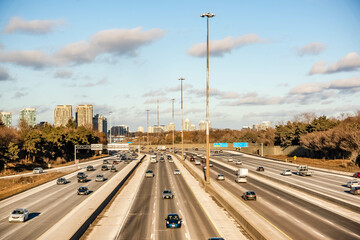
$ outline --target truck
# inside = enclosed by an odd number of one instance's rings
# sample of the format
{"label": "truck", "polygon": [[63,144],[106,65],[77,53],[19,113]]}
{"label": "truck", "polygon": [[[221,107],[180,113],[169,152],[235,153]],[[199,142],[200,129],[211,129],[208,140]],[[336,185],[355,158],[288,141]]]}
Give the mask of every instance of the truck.
{"label": "truck", "polygon": [[157,150],[161,151],[165,151],[166,150],[166,146],[157,146]]}
{"label": "truck", "polygon": [[243,182],[246,183],[247,181],[248,169],[244,168],[239,168],[236,174],[237,176],[238,177],[234,180],[239,183]]}
{"label": "truck", "polygon": [[297,174],[300,176],[312,176],[312,172],[309,170],[307,165],[301,165],[297,166]]}

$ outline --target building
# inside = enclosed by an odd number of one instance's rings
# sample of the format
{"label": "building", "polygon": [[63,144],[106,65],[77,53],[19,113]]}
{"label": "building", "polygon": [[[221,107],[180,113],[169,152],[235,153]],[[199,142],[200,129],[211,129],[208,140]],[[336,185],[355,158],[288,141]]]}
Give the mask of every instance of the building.
{"label": "building", "polygon": [[0,120],[5,126],[10,127],[12,126],[12,116],[11,112],[0,112]]}
{"label": "building", "polygon": [[191,124],[190,129],[190,131],[196,131],[196,127],[195,124]]}
{"label": "building", "polygon": [[190,131],[191,125],[191,121],[187,118],[184,123],[184,131]]}
{"label": "building", "polygon": [[149,126],[147,130],[148,133],[154,133],[154,127],[153,126]]}
{"label": "building", "polygon": [[83,126],[90,129],[93,129],[93,106],[91,105],[78,105],[76,109],[76,122],[78,127],[81,126]]}
{"label": "building", "polygon": [[106,136],[107,134],[107,118],[106,118],[103,116],[99,114],[96,114],[93,118],[93,126],[94,130],[100,132],[104,132]]}
{"label": "building", "polygon": [[[201,131],[205,131],[206,129],[206,121],[202,120],[199,122],[199,130]],[[209,129],[211,129],[211,123],[209,120]]]}
{"label": "building", "polygon": [[140,126],[137,128],[137,132],[139,132],[143,133],[144,131],[144,127]]}
{"label": "building", "polygon": [[73,117],[72,116],[72,106],[70,105],[59,105],[55,108],[54,113],[54,125],[55,127],[66,126],[70,119],[72,122]]}
{"label": "building", "polygon": [[266,130],[272,127],[272,126],[270,121],[262,121],[262,123],[260,124],[254,124],[253,126],[253,130]]}
{"label": "building", "polygon": [[171,122],[168,124],[168,131],[172,131],[175,130],[175,124]]}
{"label": "building", "polygon": [[25,108],[20,111],[19,118],[20,120],[24,120],[29,126],[34,127],[36,124],[36,109],[34,108]]}
{"label": "building", "polygon": [[166,126],[164,125],[160,125],[158,126],[153,126],[153,133],[161,133],[166,131]]}
{"label": "building", "polygon": [[127,137],[129,134],[129,127],[126,125],[121,125],[119,126],[112,126],[111,129],[111,136],[114,137]]}

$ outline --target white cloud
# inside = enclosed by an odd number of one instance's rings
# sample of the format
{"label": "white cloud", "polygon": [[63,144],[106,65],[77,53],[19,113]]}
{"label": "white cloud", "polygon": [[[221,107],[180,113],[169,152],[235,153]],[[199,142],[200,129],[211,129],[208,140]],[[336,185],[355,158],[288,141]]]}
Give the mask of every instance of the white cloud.
{"label": "white cloud", "polygon": [[72,71],[68,70],[59,70],[55,73],[54,77],[57,78],[59,78],[68,79],[72,77],[73,73]]}
{"label": "white cloud", "polygon": [[80,86],[81,87],[92,87],[96,86],[105,85],[109,83],[108,79],[105,77],[100,80],[94,83],[92,83],[90,82]]}
{"label": "white cloud", "polygon": [[[237,99],[240,95],[236,92],[228,92],[219,90],[214,88],[210,88],[209,90],[209,94],[211,97],[215,97],[219,99]],[[206,97],[206,90],[205,88],[203,89],[192,89],[188,91],[191,95],[195,95],[197,97]]]}
{"label": "white cloud", "polygon": [[165,36],[165,31],[160,29],[152,29],[145,31],[140,27],[130,29],[115,29],[100,31],[92,36],[89,41],[83,41],[69,44],[58,51],[55,55],[60,61],[68,63],[75,63],[80,64],[94,61],[100,54],[109,54],[117,56],[136,56],[139,48]]}
{"label": "white cloud", "polygon": [[[234,39],[231,35],[223,39],[219,40],[214,40],[210,41],[209,46],[209,54],[212,56],[216,56],[221,57],[226,53],[231,53],[232,50],[243,47],[244,46],[253,44],[258,43],[263,43],[267,41],[265,39],[261,39],[257,34],[248,34]],[[200,43],[192,46],[188,49],[187,54],[191,56],[198,57],[205,57],[206,55],[206,43]]]}
{"label": "white cloud", "polygon": [[250,105],[270,105],[281,104],[282,102],[282,98],[278,97],[273,97],[259,96],[259,94],[255,92],[250,92],[239,96],[238,98],[239,100],[232,102],[226,102],[225,105],[231,106]]}
{"label": "white cloud", "polygon": [[341,72],[346,71],[354,71],[359,69],[360,67],[360,56],[355,52],[350,52],[350,53],[345,56],[345,57],[340,59],[339,61],[328,66],[326,62],[324,61],[319,61],[315,63],[309,73],[310,75],[315,74],[325,74]]}
{"label": "white cloud", "polygon": [[299,56],[310,55],[317,55],[326,50],[327,46],[324,44],[320,42],[313,42],[304,46],[298,50],[298,54]]}
{"label": "white cloud", "polygon": [[0,62],[8,62],[23,66],[35,68],[33,69],[40,69],[45,67],[54,65],[54,61],[51,56],[39,50],[29,50],[25,51],[0,51]]}
{"label": "white cloud", "polygon": [[8,70],[0,66],[0,82],[2,81],[6,81],[14,79],[9,75]]}
{"label": "white cloud", "polygon": [[9,22],[6,26],[4,30],[4,33],[8,33],[6,34],[17,32],[21,32],[35,34],[46,34],[52,31],[56,27],[63,24],[63,20],[36,20],[28,21],[24,20],[19,17],[12,17]]}

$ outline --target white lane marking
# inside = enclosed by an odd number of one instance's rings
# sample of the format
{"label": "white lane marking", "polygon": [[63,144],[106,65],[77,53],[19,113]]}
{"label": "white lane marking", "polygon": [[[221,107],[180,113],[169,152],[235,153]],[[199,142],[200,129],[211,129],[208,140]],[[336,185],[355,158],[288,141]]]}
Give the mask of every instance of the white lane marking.
{"label": "white lane marking", "polygon": [[189,234],[185,233],[185,236],[188,240],[188,235]]}
{"label": "white lane marking", "polygon": [[152,233],[150,238],[153,239],[153,235]]}

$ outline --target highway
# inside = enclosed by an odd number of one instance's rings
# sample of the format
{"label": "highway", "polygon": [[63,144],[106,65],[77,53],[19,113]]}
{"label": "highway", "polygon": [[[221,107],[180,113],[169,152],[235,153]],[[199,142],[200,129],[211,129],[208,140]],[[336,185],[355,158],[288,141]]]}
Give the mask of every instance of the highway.
{"label": "highway", "polygon": [[[143,178],[139,191],[124,225],[120,233],[119,239],[205,239],[212,237],[219,236],[218,232],[209,219],[196,198],[181,175],[174,175],[175,164],[166,160],[163,162],[153,163],[149,165],[149,169],[152,169],[155,175],[155,178]],[[181,229],[167,229],[165,225],[165,219],[169,213],[177,213],[183,220]],[[162,199],[162,191],[170,188],[174,195],[174,199]]]}
{"label": "highway", "polygon": [[[226,181],[218,181],[222,186],[231,192],[241,201],[242,201],[286,234],[289,238],[296,239],[360,239],[360,223],[323,208],[322,207],[293,195],[285,190],[280,190],[273,187],[264,180],[263,181],[253,178],[249,175],[247,183],[237,183],[234,181],[236,177],[233,170],[223,166],[214,162],[214,167],[210,168],[212,181],[215,181],[217,174],[225,174]],[[325,182],[326,174],[316,172],[313,177],[285,176],[280,175],[283,169],[290,168],[287,165],[275,162],[268,162],[242,156],[232,155],[234,162],[228,162],[228,154],[224,153],[222,154],[214,154],[211,158],[231,165],[236,168],[240,167],[234,163],[240,159],[243,163],[242,167],[248,168],[250,172],[255,171],[256,167],[261,166],[265,167],[265,172],[259,174],[267,174],[281,178],[285,181],[293,181],[297,184],[307,186],[321,185],[318,189],[327,188],[326,184],[335,185],[340,185],[334,191],[345,196],[341,199],[350,200],[353,196],[345,192],[346,191],[341,184],[347,178],[342,175]],[[253,190],[257,195],[257,201],[244,201],[242,198],[242,193],[247,190]]]}
{"label": "highway", "polygon": [[[79,204],[92,194],[106,182],[95,182],[95,176],[100,173],[110,180],[116,173],[108,171],[101,171],[102,160],[98,160],[87,163],[88,165],[92,165],[97,169],[94,171],[86,171],[82,169],[91,181],[84,183],[78,183],[76,176],[77,172],[70,174],[66,177],[70,182],[64,185],[57,185],[55,180],[39,186],[4,200],[0,201],[0,239],[36,239],[56,223],[76,206]],[[9,223],[8,220],[9,215],[15,208],[26,208],[30,213],[30,218],[24,223]],[[77,189],[81,186],[87,186],[91,192],[89,196],[83,195],[77,195]],[[115,165],[119,171],[127,165],[122,162],[117,165]],[[109,158],[111,162],[114,158]]]}

